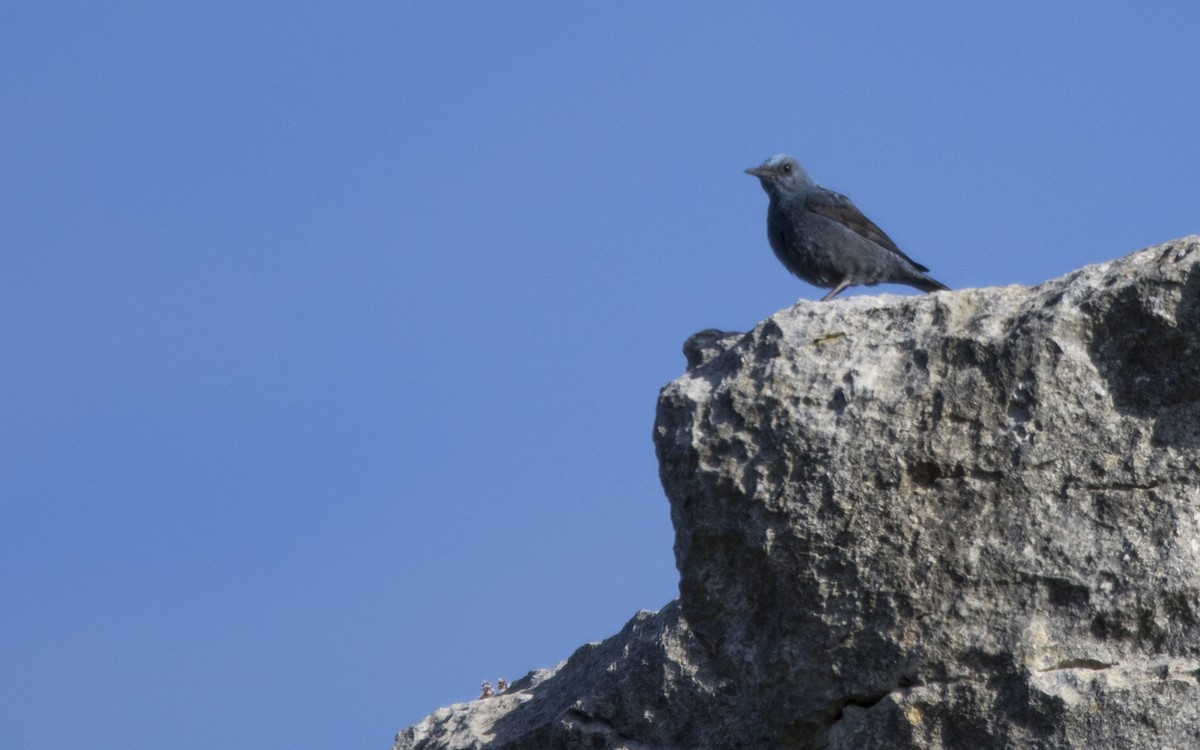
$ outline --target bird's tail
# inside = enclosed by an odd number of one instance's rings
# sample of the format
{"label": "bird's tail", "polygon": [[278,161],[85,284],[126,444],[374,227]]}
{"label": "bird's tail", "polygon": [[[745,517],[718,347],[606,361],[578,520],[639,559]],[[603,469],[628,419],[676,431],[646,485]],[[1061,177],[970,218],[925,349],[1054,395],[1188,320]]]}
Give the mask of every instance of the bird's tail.
{"label": "bird's tail", "polygon": [[907,283],[912,286],[924,292],[945,291],[950,291],[949,287],[922,273],[918,273],[913,275]]}

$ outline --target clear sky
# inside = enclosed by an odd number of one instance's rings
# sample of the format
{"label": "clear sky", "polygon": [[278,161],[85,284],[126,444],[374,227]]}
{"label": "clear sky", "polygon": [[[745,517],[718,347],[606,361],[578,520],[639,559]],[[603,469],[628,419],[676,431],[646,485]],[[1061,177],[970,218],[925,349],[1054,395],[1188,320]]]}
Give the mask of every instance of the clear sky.
{"label": "clear sky", "polygon": [[8,2],[0,13],[0,748],[388,749],[395,731],[442,705],[476,697],[481,681],[549,666],[676,596],[670,522],[650,439],[657,389],[683,371],[682,341],[704,327],[744,330],[798,299],[822,296],[779,267],[765,240],[766,195],[743,170],[782,150],[795,154],[819,182],[848,195],[934,277],[954,288],[1034,283],[1200,229],[1200,3],[743,3],[722,5],[645,3]]}

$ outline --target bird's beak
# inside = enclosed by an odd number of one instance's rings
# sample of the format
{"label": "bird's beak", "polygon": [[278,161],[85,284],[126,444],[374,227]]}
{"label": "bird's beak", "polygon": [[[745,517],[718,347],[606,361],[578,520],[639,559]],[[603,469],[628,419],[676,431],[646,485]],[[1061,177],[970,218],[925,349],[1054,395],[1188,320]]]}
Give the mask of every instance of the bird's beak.
{"label": "bird's beak", "polygon": [[768,177],[769,171],[760,167],[753,167],[743,170],[748,174],[761,178]]}

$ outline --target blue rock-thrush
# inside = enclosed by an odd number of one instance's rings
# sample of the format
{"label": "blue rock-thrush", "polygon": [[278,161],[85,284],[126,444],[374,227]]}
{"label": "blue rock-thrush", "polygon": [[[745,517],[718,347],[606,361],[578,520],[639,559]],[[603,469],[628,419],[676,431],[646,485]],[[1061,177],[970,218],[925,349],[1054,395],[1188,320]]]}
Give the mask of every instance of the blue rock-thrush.
{"label": "blue rock-thrush", "polygon": [[767,219],[769,242],[777,257],[789,271],[808,283],[832,290],[821,299],[828,301],[852,285],[874,285],[884,282],[905,284],[927,292],[949,288],[926,275],[928,269],[912,260],[845,196],[819,186],[793,157],[781,154],[767,159],[761,166],[744,170],[759,179],[770,200]]}

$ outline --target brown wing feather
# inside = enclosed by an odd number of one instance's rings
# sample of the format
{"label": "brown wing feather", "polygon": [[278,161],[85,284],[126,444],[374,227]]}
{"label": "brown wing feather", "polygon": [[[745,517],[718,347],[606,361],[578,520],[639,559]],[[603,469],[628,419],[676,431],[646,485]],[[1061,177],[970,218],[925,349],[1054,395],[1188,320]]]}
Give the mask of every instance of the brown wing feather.
{"label": "brown wing feather", "polygon": [[917,263],[907,256],[882,230],[863,214],[851,200],[844,195],[825,189],[819,189],[807,194],[805,201],[806,205],[811,211],[834,221],[861,236],[897,254],[919,271],[925,272],[929,269]]}

